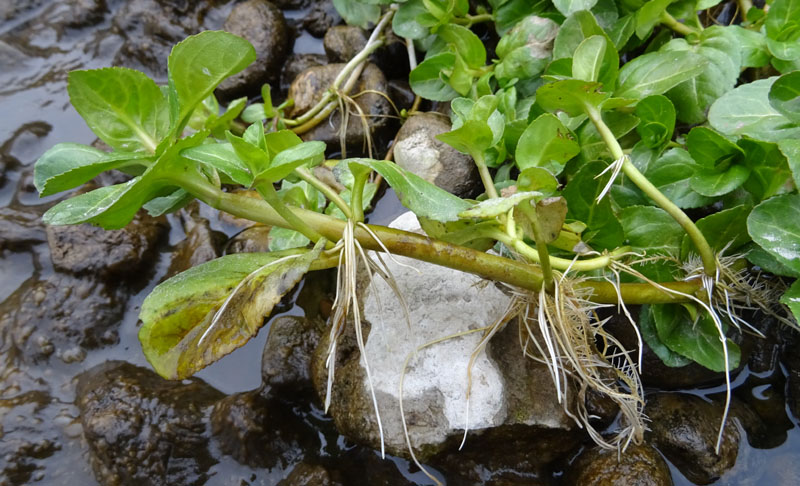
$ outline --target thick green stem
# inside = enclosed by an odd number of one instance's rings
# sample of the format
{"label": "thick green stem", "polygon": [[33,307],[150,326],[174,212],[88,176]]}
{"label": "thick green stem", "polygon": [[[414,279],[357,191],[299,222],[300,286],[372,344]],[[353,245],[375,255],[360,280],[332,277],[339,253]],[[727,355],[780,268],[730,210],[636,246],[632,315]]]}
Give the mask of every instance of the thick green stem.
{"label": "thick green stem", "polygon": [[294,171],[297,176],[311,185],[319,191],[329,200],[335,204],[342,212],[347,219],[352,218],[352,214],[348,205],[335,190],[316,177],[304,167],[300,167]]}
{"label": "thick green stem", "polygon": [[490,22],[494,20],[494,16],[489,13],[482,13],[484,14],[472,15],[468,15],[463,18],[454,18],[450,21],[455,24],[462,25],[469,27],[477,23]]}
{"label": "thick green stem", "polygon": [[[523,202],[520,207],[531,222],[531,227],[539,258],[539,263],[542,269],[545,289],[550,293],[554,288],[553,275],[551,265],[551,261],[547,247],[535,207],[535,201],[532,205],[527,202]],[[518,242],[527,247],[520,238]]]}
{"label": "thick green stem", "polygon": [[[437,240],[421,235],[381,226],[367,225],[378,236],[389,251],[395,254],[412,258],[475,274],[486,278],[529,290],[540,291],[543,279],[540,269],[535,266]],[[194,196],[215,208],[239,217],[269,225],[291,228],[292,226],[268,204],[263,200],[224,192],[199,177],[185,176],[175,181]],[[619,289],[624,301],[630,304],[689,302],[686,298],[660,290],[648,284],[620,284]],[[293,212],[323,236],[332,241],[340,240],[346,221],[296,207]],[[617,292],[614,285],[607,282],[584,281],[577,283],[577,287],[589,291],[591,300],[598,303],[618,303]],[[685,294],[693,294],[700,289],[699,281],[660,283],[664,287]],[[355,236],[364,248],[376,251],[383,251],[381,247],[365,229],[356,227]],[[331,258],[311,265],[313,269],[318,270],[335,266],[337,261]]]}
{"label": "thick green stem", "polygon": [[691,34],[697,34],[701,32],[697,29],[680,22],[665,10],[662,14],[660,18],[660,22],[675,32],[685,36]]}
{"label": "thick green stem", "polygon": [[475,152],[477,153],[471,154],[477,166],[483,184],[486,190],[486,193],[489,198],[497,198],[498,195],[492,178],[485,163],[485,160],[482,152]]}
{"label": "thick green stem", "polygon": [[713,251],[702,233],[688,216],[676,205],[670,200],[635,167],[625,155],[616,138],[602,119],[600,112],[594,106],[586,106],[586,113],[594,124],[610,151],[613,157],[617,160],[623,159],[622,170],[628,178],[660,207],[679,223],[692,241],[703,262],[704,270],[706,274],[713,277],[716,273],[716,258]]}

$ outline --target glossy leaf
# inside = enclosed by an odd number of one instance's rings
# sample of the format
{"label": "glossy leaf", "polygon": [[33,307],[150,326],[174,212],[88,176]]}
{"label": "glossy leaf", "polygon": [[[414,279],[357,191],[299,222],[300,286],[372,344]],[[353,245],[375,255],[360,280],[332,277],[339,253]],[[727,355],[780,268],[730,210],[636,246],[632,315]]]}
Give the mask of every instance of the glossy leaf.
{"label": "glossy leaf", "polygon": [[553,48],[553,59],[567,58],[571,58],[573,54],[582,41],[590,37],[596,35],[606,36],[605,32],[598,24],[591,12],[584,10],[579,10],[568,16],[562,24],[554,41]]}
{"label": "glossy leaf", "polygon": [[225,175],[231,181],[246,187],[251,187],[253,180],[253,176],[248,168],[237,155],[231,144],[218,143],[200,145],[183,150],[180,154],[186,158],[200,163],[206,166],[214,169]]}
{"label": "glossy leaf", "polygon": [[780,302],[788,307],[792,313],[795,319],[795,321],[800,322],[800,280],[794,282],[790,288],[780,297]]}
{"label": "glossy leaf", "polygon": [[649,165],[645,174],[654,185],[675,204],[682,208],[692,208],[704,206],[711,203],[712,199],[697,193],[686,181],[694,176],[698,167],[687,151],[676,148],[668,151],[657,160]]}
{"label": "glossy leaf", "polygon": [[[800,71],[794,71],[778,78],[771,86],[768,97],[772,107],[795,124],[800,124]],[[800,29],[800,24],[797,28]]]}
{"label": "glossy leaf", "polygon": [[719,171],[714,169],[699,169],[689,181],[691,188],[703,196],[714,197],[725,195],[739,187],[747,181],[751,173],[751,169],[743,165],[734,165],[726,170]]}
{"label": "glossy leaf", "polygon": [[563,111],[570,116],[577,116],[585,113],[587,107],[598,107],[611,95],[601,91],[602,87],[599,83],[570,79],[542,85],[536,92],[536,102],[544,109],[551,112]]}
{"label": "glossy leaf", "polygon": [[361,159],[359,162],[370,167],[381,175],[396,192],[403,205],[412,211],[418,216],[441,222],[458,221],[458,214],[472,206],[468,202],[449,193],[391,162],[366,159]]}
{"label": "glossy leaf", "polygon": [[581,10],[589,10],[596,4],[598,0],[553,0],[554,5],[562,15],[567,16]]}
{"label": "glossy leaf", "polygon": [[618,87],[614,94],[616,97],[641,99],[651,95],[663,94],[675,86],[700,74],[708,61],[701,56],[687,51],[664,51],[662,52],[653,52],[639,56],[627,63],[620,69],[618,77]]}
{"label": "glossy leaf", "polygon": [[671,367],[681,367],[689,364],[693,361],[680,354],[673,351],[660,340],[655,324],[651,306],[646,305],[641,307],[638,324],[644,341],[666,366]]}
{"label": "glossy leaf", "polygon": [[754,242],[770,253],[780,262],[796,272],[800,272],[800,195],[794,194],[786,194],[771,198],[756,206],[747,218],[747,225],[748,231]]}
{"label": "glossy leaf", "polygon": [[567,201],[569,210],[568,217],[586,223],[587,229],[583,234],[584,241],[596,249],[616,248],[622,244],[624,237],[623,229],[612,210],[609,197],[604,198],[598,203],[596,199],[606,184],[606,178],[595,178],[599,173],[606,168],[606,164],[596,161],[584,165],[567,184],[562,194]]}
{"label": "glossy leaf", "polygon": [[628,244],[636,248],[672,255],[678,256],[684,232],[680,225],[664,210],[650,206],[632,206],[622,210],[620,218]]}
{"label": "glossy leaf", "polygon": [[437,32],[438,36],[447,43],[451,45],[455,51],[459,54],[470,68],[480,68],[486,63],[486,51],[482,41],[473,33],[468,28],[455,24],[445,24]]}
{"label": "glossy leaf", "polygon": [[517,145],[515,159],[517,167],[521,170],[536,167],[542,167],[554,175],[558,175],[563,169],[567,161],[572,158],[580,152],[580,147],[566,127],[553,114],[543,114],[531,123],[522,134]]}
{"label": "glossy leaf", "polygon": [[154,153],[159,142],[169,131],[170,121],[168,104],[161,91],[153,81],[141,72],[125,68],[116,67],[93,70],[69,72],[67,89],[72,104],[95,134],[110,146],[121,151],[143,151]]}
{"label": "glossy leaf", "polygon": [[412,39],[422,39],[428,35],[429,30],[417,21],[417,17],[426,12],[426,10],[422,0],[410,0],[400,5],[392,21],[392,28],[395,34],[401,37]]}
{"label": "glossy leaf", "polygon": [[458,94],[448,83],[443,76],[444,71],[451,72],[455,63],[455,54],[451,52],[443,52],[425,59],[416,68],[412,70],[409,76],[409,82],[414,92],[421,97],[436,101],[448,101],[458,96]]}
{"label": "glossy leaf", "polygon": [[579,45],[574,54],[572,68],[572,76],[576,79],[599,82],[609,91],[613,89],[619,71],[619,57],[613,45],[605,36],[595,35],[586,39]]}
{"label": "glossy leaf", "polygon": [[246,253],[229,255],[192,268],[158,285],[144,301],[139,316],[143,323],[139,331],[139,337],[145,356],[157,373],[168,379],[184,379],[243,345],[256,334],[281,298],[297,284],[317,257],[321,248],[312,251],[293,251],[278,253]]}
{"label": "glossy leaf", "polygon": [[769,49],[774,56],[783,60],[794,60],[800,58],[800,0],[774,0],[770,4],[765,23],[765,27]]}
{"label": "glossy leaf", "polygon": [[245,39],[223,31],[206,31],[189,37],[175,46],[170,53],[168,60],[169,82],[174,96],[173,103],[179,108],[173,120],[173,128],[180,128],[198,104],[208,97],[221,82],[228,77],[241,71],[256,59],[256,54],[252,45]]}
{"label": "glossy leaf", "polygon": [[[752,207],[741,205],[723,210],[699,219],[695,224],[705,237],[712,249],[718,252],[725,250],[726,255],[734,252],[750,241],[746,225],[747,217]],[[691,252],[696,252],[688,236],[684,235],[681,247],[681,258],[685,258]]]}

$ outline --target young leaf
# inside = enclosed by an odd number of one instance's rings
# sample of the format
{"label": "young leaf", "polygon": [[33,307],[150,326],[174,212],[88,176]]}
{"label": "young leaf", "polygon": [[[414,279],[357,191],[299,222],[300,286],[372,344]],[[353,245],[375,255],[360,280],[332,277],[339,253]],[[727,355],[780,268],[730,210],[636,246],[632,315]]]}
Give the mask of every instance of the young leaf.
{"label": "young leaf", "polygon": [[225,133],[227,140],[239,159],[247,166],[251,174],[259,174],[270,166],[270,158],[268,152],[257,145],[250,142],[241,137],[234,135],[229,131]]}
{"label": "young leaf", "polygon": [[90,180],[102,172],[133,163],[146,163],[145,159],[149,157],[147,153],[134,153],[124,152],[106,153],[89,146],[71,143],[60,143],[45,152],[37,161],[34,168],[34,185],[40,193],[40,197],[52,195],[78,186]]}
{"label": "young leaf", "polygon": [[579,10],[568,16],[559,29],[553,45],[553,59],[567,58],[571,58],[573,54],[582,41],[592,36],[597,35],[606,36],[605,32],[598,24],[591,12],[584,10]]}
{"label": "young leaf", "polygon": [[572,135],[554,115],[548,113],[540,116],[529,125],[520,138],[516,150],[515,160],[518,168],[522,170],[534,167],[541,167],[546,169],[554,175],[558,175],[563,169],[567,161],[572,158],[580,152],[580,147],[573,139]]}
{"label": "young leaf", "polygon": [[189,37],[175,46],[170,53],[168,60],[169,81],[171,89],[171,103],[178,109],[172,122],[173,130],[180,130],[197,105],[210,95],[217,86],[226,78],[242,70],[256,59],[256,54],[252,45],[245,39],[223,31],[206,31]]}
{"label": "young leaf", "polygon": [[437,135],[437,139],[451,146],[460,152],[472,155],[474,158],[477,154],[481,154],[492,145],[493,138],[493,134],[487,123],[474,120],[467,120],[457,129]]}
{"label": "young leaf", "polygon": [[691,188],[703,196],[714,197],[725,195],[739,187],[747,181],[751,174],[751,169],[743,165],[732,165],[726,170],[708,169],[700,168],[689,181]]}
{"label": "young leaf", "polygon": [[714,102],[709,110],[708,117],[709,122],[713,128],[726,135],[747,135],[756,139],[767,141],[775,141],[800,137],[800,127],[792,124],[790,120],[772,107],[769,101],[769,91],[778,78],[772,77],[765,79],[760,79],[750,83],[739,86],[723,95]]}
{"label": "young leaf", "polygon": [[182,379],[188,377],[246,343],[262,327],[273,308],[300,280],[317,257],[321,248],[311,251],[292,250],[284,252],[233,254],[192,268],[158,285],[143,302],[139,318],[144,322],[139,331],[139,337],[145,356],[157,373],[168,379]]}
{"label": "young leaf", "polygon": [[788,194],[773,197],[756,206],[747,218],[747,224],[748,232],[754,241],[773,256],[781,263],[796,272],[800,272],[800,195],[794,194]]}
{"label": "young leaf", "polygon": [[310,167],[317,165],[324,160],[325,143],[318,141],[310,141],[289,148],[282,151],[277,154],[270,164],[268,168],[257,174],[256,178],[259,183],[268,182],[276,182],[286,177],[297,168],[304,165]]}
{"label": "young leaf", "polygon": [[578,11],[586,10],[587,11],[594,7],[598,0],[553,0],[554,5],[563,16],[568,16]]}
{"label": "young leaf", "polygon": [[605,36],[595,35],[584,40],[578,47],[573,55],[572,76],[576,79],[580,79],[585,81],[600,82],[609,91],[613,89],[619,69],[619,56],[611,43]]}
{"label": "young leaf", "polygon": [[168,195],[151,199],[141,207],[146,210],[151,217],[156,217],[176,211],[184,207],[194,200],[194,196],[182,189],[178,189]]}
{"label": "young leaf", "polygon": [[182,151],[181,156],[200,163],[206,166],[214,169],[225,175],[231,181],[246,187],[251,187],[253,180],[253,176],[248,168],[237,155],[231,144],[217,143],[212,143],[189,148]]}
{"label": "young leaf", "polygon": [[69,72],[67,87],[72,104],[84,119],[89,127],[99,138],[115,149],[128,152],[141,151],[155,153],[158,144],[169,131],[170,122],[168,105],[159,87],[149,78],[141,72],[125,68],[115,67],[101,69]]}
{"label": "young leaf", "polygon": [[455,62],[455,54],[451,52],[443,52],[425,59],[416,68],[412,70],[409,76],[409,82],[414,92],[418,95],[424,98],[436,101],[449,101],[458,96],[458,94],[448,83],[443,77],[443,72],[452,72]]}
{"label": "young leaf", "polygon": [[618,77],[618,87],[614,94],[616,97],[641,99],[651,95],[662,94],[675,86],[700,74],[708,61],[700,55],[689,52],[662,51],[664,52],[653,52],[639,56],[627,63],[620,69]]}
{"label": "young leaf", "polygon": [[359,159],[358,162],[368,166],[380,174],[397,193],[403,205],[412,211],[419,217],[423,217],[441,222],[458,221],[458,214],[472,206],[468,202],[430,183],[411,172],[405,170],[393,163],[369,159]]}
{"label": "young leaf", "polygon": [[782,75],[774,82],[769,91],[769,101],[772,107],[794,123],[800,125],[800,71],[796,71]]}
{"label": "young leaf", "polygon": [[640,118],[640,123],[635,127],[642,140],[647,147],[654,148],[661,147],[671,140],[675,126],[676,116],[675,108],[670,100],[664,96],[660,95],[653,95],[642,99],[636,106],[636,116]]}
{"label": "young leaf", "polygon": [[400,5],[392,21],[392,29],[396,35],[409,39],[421,39],[427,36],[429,32],[427,28],[423,26],[416,20],[419,15],[425,13],[426,10],[422,0],[410,0]]}
{"label": "young leaf", "polygon": [[[672,350],[714,371],[720,372],[726,370],[726,363],[722,343],[719,338],[719,333],[711,317],[704,310],[698,313],[696,322],[693,322],[685,308],[675,304],[650,305],[659,340],[665,344]],[[726,342],[728,354],[727,369],[735,369],[739,364],[741,352],[738,346],[728,338]]]}
{"label": "young leaf", "polygon": [[486,51],[483,43],[478,36],[471,32],[468,28],[455,24],[444,24],[436,33],[441,39],[450,45],[462,58],[468,67],[475,69],[484,66],[486,59]]}
{"label": "young leaf", "polygon": [[769,49],[774,56],[780,59],[790,61],[800,58],[800,0],[774,0],[770,5],[766,16],[765,27]]}
{"label": "young leaf", "polygon": [[371,2],[367,2],[354,0],[333,0],[333,5],[341,16],[348,24],[360,27],[366,29],[372,24],[376,23],[380,17],[380,5],[371,4]]}
{"label": "young leaf", "polygon": [[688,133],[686,144],[689,152],[694,160],[701,166],[705,168],[714,168],[724,161],[735,162],[742,160],[745,154],[743,149],[715,131],[705,127],[695,127]]}
{"label": "young leaf", "polygon": [[636,13],[636,26],[635,31],[638,38],[644,40],[651,34],[652,30],[661,20],[662,15],[674,0],[652,0],[645,2],[642,6]]}

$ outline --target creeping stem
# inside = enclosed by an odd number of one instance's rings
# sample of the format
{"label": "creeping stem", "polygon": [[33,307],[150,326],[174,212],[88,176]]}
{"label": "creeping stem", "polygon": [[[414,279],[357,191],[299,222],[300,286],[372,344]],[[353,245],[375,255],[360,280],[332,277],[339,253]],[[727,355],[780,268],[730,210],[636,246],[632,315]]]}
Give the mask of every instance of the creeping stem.
{"label": "creeping stem", "polygon": [[692,241],[702,260],[705,273],[709,276],[716,276],[716,259],[713,251],[702,233],[688,216],[676,205],[670,200],[637,169],[624,154],[616,138],[602,119],[600,112],[596,107],[587,105],[585,109],[587,114],[596,127],[614,158],[618,160],[623,158],[622,170],[628,178],[659,206],[663,209],[675,220],[679,223]]}
{"label": "creeping stem", "polygon": [[[392,253],[475,274],[486,278],[533,291],[542,290],[543,275],[538,267],[434,239],[421,235],[381,226],[367,225]],[[202,201],[219,210],[264,224],[289,228],[293,227],[267,203],[263,200],[224,192],[199,176],[183,173],[174,182]],[[657,289],[649,284],[619,284],[620,295],[625,303],[632,304],[685,302],[689,299]],[[340,241],[346,222],[339,219],[299,208],[285,207],[327,239],[333,241]],[[618,303],[618,298],[615,286],[607,282],[584,281],[576,283],[576,287],[587,290],[590,300],[600,303]],[[382,247],[367,230],[356,227],[354,236],[364,248],[382,252]],[[700,289],[701,283],[695,280],[688,282],[672,282],[659,284],[664,287],[686,294],[693,294]],[[311,268],[318,270],[337,266],[335,259],[315,262]]]}
{"label": "creeping stem", "polygon": [[498,194],[495,187],[491,176],[486,165],[483,152],[477,150],[475,153],[471,154],[478,168],[481,179],[486,191],[486,195],[490,198],[497,198]]}

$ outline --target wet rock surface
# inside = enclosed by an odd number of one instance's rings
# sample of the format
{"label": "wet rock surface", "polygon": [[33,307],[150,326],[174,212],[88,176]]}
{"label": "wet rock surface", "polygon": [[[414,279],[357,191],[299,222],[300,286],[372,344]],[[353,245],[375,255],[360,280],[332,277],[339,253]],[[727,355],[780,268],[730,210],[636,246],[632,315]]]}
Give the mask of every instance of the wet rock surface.
{"label": "wet rock surface", "polygon": [[335,25],[339,24],[342,20],[338,12],[334,6],[332,0],[316,0],[313,4],[311,9],[302,22],[305,29],[315,37],[322,38],[328,29]]}
{"label": "wet rock surface", "polygon": [[186,237],[175,248],[166,277],[171,277],[192,267],[220,257],[226,237],[224,233],[211,230],[208,220],[204,218],[195,218],[187,216],[184,222]]}
{"label": "wet rock surface", "polygon": [[331,478],[331,474],[324,466],[305,463],[299,463],[286,478],[278,483],[278,486],[339,486],[343,483],[336,481]]}
{"label": "wet rock surface", "polygon": [[323,40],[324,49],[329,60],[334,63],[345,63],[349,61],[360,51],[366,46],[368,37],[367,33],[362,28],[346,25],[330,27],[325,34]]}
{"label": "wet rock surface", "polygon": [[58,434],[53,430],[42,430],[40,424],[43,418],[40,413],[54,400],[45,392],[39,391],[29,391],[10,398],[0,398],[0,431],[2,435],[0,442],[0,484],[25,484],[43,479],[46,462],[61,446]]}
{"label": "wet rock surface", "polygon": [[53,355],[66,363],[83,360],[87,351],[116,343],[118,339],[118,328],[127,298],[124,294],[95,279],[81,279],[65,274],[55,274],[40,280],[30,279],[17,289],[10,297],[0,304],[0,332],[7,337],[22,360],[26,362],[42,361]]}
{"label": "wet rock surface", "polygon": [[262,84],[277,80],[280,68],[290,49],[290,41],[288,27],[281,11],[272,2],[265,0],[248,0],[234,6],[222,29],[246,39],[254,46],[257,56],[255,61],[241,72],[227,79],[216,89],[223,98],[230,98],[250,92],[258,92]]}
{"label": "wet rock surface", "polygon": [[279,393],[278,389],[287,388],[294,390],[310,389],[312,385],[311,380],[311,365],[313,354],[320,340],[324,325],[320,322],[302,317],[288,316],[283,316],[275,319],[270,325],[269,335],[262,356],[262,386],[265,392],[272,392]]}
{"label": "wet rock surface", "polygon": [[269,234],[272,228],[268,226],[260,225],[256,225],[242,231],[229,240],[226,246],[226,254],[240,253],[269,252],[269,243],[270,241]]}
{"label": "wet rock surface", "polygon": [[328,63],[326,56],[322,54],[294,54],[289,56],[283,67],[281,75],[281,90],[288,90],[295,78],[301,73],[309,68],[324,65]]}
{"label": "wet rock surface", "polygon": [[285,469],[297,462],[303,457],[304,452],[320,446],[316,432],[303,423],[286,404],[265,398],[258,390],[230,395],[215,404],[211,417],[211,430],[223,453],[230,455],[240,463],[259,468],[271,468],[278,467]]}
{"label": "wet rock surface", "polygon": [[[385,77],[378,67],[368,63],[349,95],[362,94],[353,100],[358,106],[358,110],[349,102],[345,103],[348,114],[345,143],[360,148],[366,134],[362,122],[362,113],[369,126],[368,134],[372,136],[379,129],[388,125],[387,117],[391,108],[386,98],[373,92],[386,93],[388,89]],[[297,76],[290,86],[288,97],[295,101],[291,116],[296,117],[308,111],[321,99],[345,64],[327,64],[329,65],[311,67]],[[304,140],[320,140],[328,144],[329,148],[339,146],[339,131],[341,124],[341,112],[337,109],[332,114],[309,131],[301,135]]]}
{"label": "wet rock surface", "polygon": [[140,277],[152,267],[158,242],[167,228],[164,220],[151,217],[141,210],[128,225],[118,230],[107,230],[88,224],[61,226],[47,226],[47,237],[54,267],[62,271],[78,274],[89,273],[100,276],[127,279]]}
{"label": "wet rock surface", "polygon": [[[503,315],[510,298],[490,284],[470,275],[398,257],[405,266],[389,263],[400,293],[415,306],[410,308],[410,330],[401,304],[387,283],[377,279],[372,283],[361,281],[366,356],[371,370],[371,381],[378,404],[387,452],[397,455],[408,456],[398,401],[398,392],[406,358],[420,346],[448,335],[491,325]],[[485,353],[479,354],[472,367],[469,407],[469,428],[476,433],[472,440],[479,444],[487,430],[504,425],[522,425],[533,435],[536,430],[567,432],[576,427],[554,398],[554,387],[545,366],[523,358],[517,338],[517,331],[508,326],[508,338],[490,342]],[[458,445],[467,419],[465,404],[470,356],[480,341],[479,333],[451,339],[420,351],[409,363],[403,382],[403,405],[409,436],[418,458],[424,460]],[[356,442],[376,448],[380,446],[380,438],[368,381],[361,356],[356,346],[351,324],[338,345],[330,412],[339,431]],[[325,365],[330,338],[326,332],[315,353],[312,374],[317,393],[324,399],[328,374]],[[395,221],[392,226],[408,230],[417,225],[416,218],[407,214]],[[510,349],[492,351],[494,347],[510,344]]]}
{"label": "wet rock surface", "polygon": [[447,118],[435,113],[423,113],[409,118],[399,131],[394,149],[394,159],[397,164],[444,189],[454,194],[464,197],[472,195],[479,180],[479,174],[471,157],[461,153],[443,142],[437,140],[435,136],[451,130],[451,124]]}
{"label": "wet rock surface", "polygon": [[728,421],[718,455],[715,450],[723,410],[721,406],[708,402],[697,396],[683,393],[657,393],[646,397],[647,403],[645,412],[651,421],[650,425],[649,440],[688,478],[696,484],[711,484],[735,465],[739,448],[740,434],[733,420]]}
{"label": "wet rock surface", "polygon": [[125,362],[113,361],[95,367],[77,377],[76,404],[80,410],[84,434],[90,450],[90,460],[98,481],[103,484],[170,485],[202,485],[208,480],[207,471],[215,462],[208,449],[208,433],[204,417],[207,412],[223,395],[200,380],[194,379],[177,382],[166,381],[151,371]]}
{"label": "wet rock surface", "polygon": [[7,249],[13,250],[26,248],[33,244],[37,244],[46,241],[45,227],[41,220],[41,214],[35,211],[15,209],[10,207],[0,208],[0,250]]}
{"label": "wet rock surface", "polygon": [[583,486],[673,486],[673,481],[667,464],[657,450],[647,444],[639,445],[631,444],[621,455],[615,450],[608,450],[594,447],[582,452],[572,464],[567,475],[567,481],[571,484]]}

